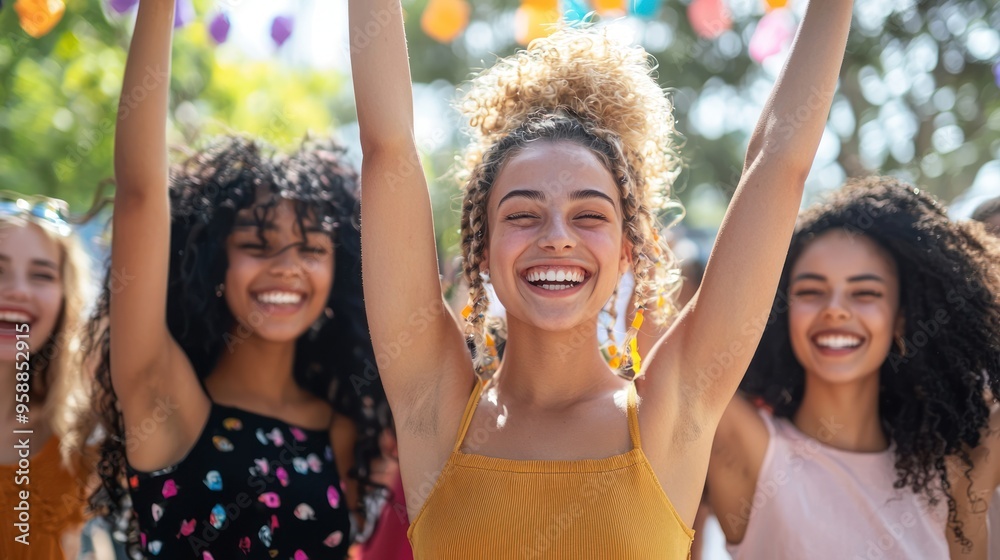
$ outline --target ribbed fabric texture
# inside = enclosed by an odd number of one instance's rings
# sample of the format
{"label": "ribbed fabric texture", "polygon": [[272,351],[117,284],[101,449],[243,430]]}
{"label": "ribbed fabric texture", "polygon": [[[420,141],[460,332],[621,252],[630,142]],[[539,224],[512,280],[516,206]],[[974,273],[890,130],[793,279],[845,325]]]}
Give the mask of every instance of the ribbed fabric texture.
{"label": "ribbed fabric texture", "polygon": [[466,408],[456,445],[427,501],[408,531],[416,560],[501,560],[524,559],[572,560],[588,559],[649,560],[689,559],[693,531],[686,527],[663,491],[640,445],[634,384],[629,390],[628,420],[633,449],[629,452],[604,459],[574,461],[512,460],[462,453],[460,448],[483,388],[479,383]]}
{"label": "ribbed fabric texture", "polygon": [[753,501],[744,503],[744,516],[734,522],[747,522],[745,536],[740,544],[726,544],[733,560],[868,560],[942,560],[949,557],[946,535],[947,504],[942,499],[935,507],[908,489],[895,489],[895,453],[893,448],[878,452],[850,452],[831,447],[801,432],[787,419],[773,417],[765,411],[759,411],[769,432],[769,444],[759,473]]}

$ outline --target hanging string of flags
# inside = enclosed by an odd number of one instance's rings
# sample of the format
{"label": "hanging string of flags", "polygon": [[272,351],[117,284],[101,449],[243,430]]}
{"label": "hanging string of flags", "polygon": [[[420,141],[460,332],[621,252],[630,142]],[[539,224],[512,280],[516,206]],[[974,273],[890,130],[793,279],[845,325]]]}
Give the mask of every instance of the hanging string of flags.
{"label": "hanging string of flags", "polygon": [[[592,13],[611,18],[627,16],[653,20],[659,13],[663,0],[522,0],[514,15],[515,38],[521,45],[552,32],[560,20],[579,22]],[[766,13],[756,26],[750,40],[749,55],[757,63],[787,50],[797,27],[796,17],[787,6],[789,0],[761,0]],[[450,43],[461,37],[469,25],[473,8],[470,0],[429,0],[420,17],[420,27],[427,36],[440,43]],[[733,20],[726,0],[691,0],[686,7],[687,19],[696,35],[704,40],[713,40],[732,30]],[[16,0],[14,8],[19,17],[21,26],[28,35],[38,38],[47,34],[59,23],[65,11],[65,0]],[[275,17],[271,23],[270,36],[277,48],[281,48],[293,35],[295,23],[291,15],[283,14]],[[208,34],[216,44],[226,43],[232,24],[227,13],[221,10],[214,13],[207,23]],[[196,19],[191,0],[175,0],[175,27],[180,28]],[[140,0],[105,0],[112,13],[124,14],[134,9]],[[1000,83],[1000,65],[996,73]]]}

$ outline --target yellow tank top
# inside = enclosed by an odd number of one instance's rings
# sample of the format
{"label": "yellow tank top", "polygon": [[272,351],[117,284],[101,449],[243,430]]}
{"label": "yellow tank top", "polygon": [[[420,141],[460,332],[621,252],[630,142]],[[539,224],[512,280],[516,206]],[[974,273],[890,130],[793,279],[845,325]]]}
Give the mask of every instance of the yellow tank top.
{"label": "yellow tank top", "polygon": [[641,447],[634,384],[629,387],[627,411],[632,448],[629,452],[602,459],[572,461],[544,460],[513,460],[463,453],[461,446],[484,387],[479,382],[467,405],[455,446],[435,485],[408,532],[415,560],[504,560],[523,559],[578,560],[587,558],[625,560],[688,560],[694,532],[686,526],[663,491]]}

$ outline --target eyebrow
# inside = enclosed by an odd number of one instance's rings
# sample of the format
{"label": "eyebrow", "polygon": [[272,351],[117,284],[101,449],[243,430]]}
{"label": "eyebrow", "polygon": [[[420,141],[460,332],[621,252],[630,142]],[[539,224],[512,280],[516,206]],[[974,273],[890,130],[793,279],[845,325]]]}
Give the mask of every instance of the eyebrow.
{"label": "eyebrow", "polygon": [[[31,262],[32,265],[45,267],[50,268],[57,271],[59,267],[56,263],[50,260],[46,259],[33,259]],[[0,261],[10,262],[11,261],[10,257],[6,255],[0,254]]]}
{"label": "eyebrow", "polygon": [[[498,208],[506,201],[513,198],[525,198],[539,202],[544,202],[547,196],[542,191],[526,189],[518,189],[509,192],[498,202]],[[570,194],[570,199],[575,201],[595,198],[605,200],[613,206],[615,205],[613,199],[606,194],[595,189],[584,189],[575,191]]]}
{"label": "eyebrow", "polygon": [[[848,282],[877,281],[885,284],[885,280],[881,277],[875,274],[864,274],[860,275],[854,276],[848,278]],[[814,273],[802,273],[793,278],[792,282],[807,280],[827,281],[826,277],[822,275]]]}

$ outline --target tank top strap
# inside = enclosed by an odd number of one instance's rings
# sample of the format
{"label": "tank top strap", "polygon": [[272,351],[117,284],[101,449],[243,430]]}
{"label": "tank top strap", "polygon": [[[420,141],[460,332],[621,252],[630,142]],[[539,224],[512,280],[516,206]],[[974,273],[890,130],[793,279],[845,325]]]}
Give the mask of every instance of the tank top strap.
{"label": "tank top strap", "polygon": [[476,382],[462,418],[458,435],[453,449],[453,453],[457,453],[460,449],[463,442],[472,418],[481,396],[485,381],[477,377]]}
{"label": "tank top strap", "polygon": [[633,449],[641,449],[641,442],[637,409],[637,404],[638,400],[635,383],[633,381],[629,386],[627,394],[627,413],[630,437]]}

